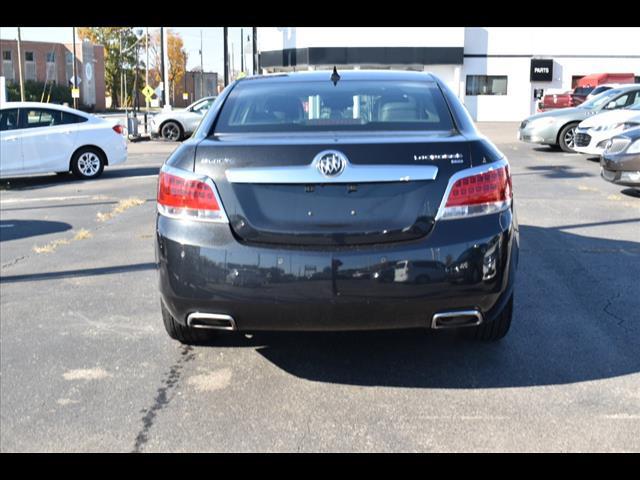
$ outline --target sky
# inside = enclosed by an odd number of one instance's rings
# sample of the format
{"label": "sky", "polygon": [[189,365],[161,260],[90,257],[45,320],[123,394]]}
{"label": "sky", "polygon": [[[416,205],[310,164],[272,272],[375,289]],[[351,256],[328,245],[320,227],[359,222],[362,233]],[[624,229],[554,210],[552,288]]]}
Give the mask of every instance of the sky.
{"label": "sky", "polygon": [[[165,27],[173,30],[181,36],[188,56],[187,65],[188,71],[200,65],[200,32],[202,31],[203,66],[205,71],[217,72],[222,78],[223,66],[223,27]],[[21,27],[21,40],[41,41],[61,43],[72,43],[72,27]],[[230,57],[233,50],[233,70],[240,70],[240,47],[241,27],[229,27],[228,32]],[[0,32],[0,39],[17,39],[17,27],[1,27]],[[251,73],[251,47],[245,46],[245,61],[249,64],[245,68],[246,73]],[[251,27],[243,27],[245,40],[251,36]],[[159,27],[149,27],[149,34]],[[137,28],[147,28],[145,27],[133,27]]]}

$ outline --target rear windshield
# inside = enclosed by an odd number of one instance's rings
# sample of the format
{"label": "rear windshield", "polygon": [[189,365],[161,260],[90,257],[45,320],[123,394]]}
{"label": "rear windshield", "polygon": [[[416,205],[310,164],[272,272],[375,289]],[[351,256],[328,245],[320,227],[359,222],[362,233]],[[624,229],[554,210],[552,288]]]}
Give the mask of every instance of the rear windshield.
{"label": "rear windshield", "polygon": [[230,94],[223,107],[216,128],[216,133],[318,131],[349,131],[353,130],[372,131],[395,130],[452,130],[454,125],[441,91],[434,82],[396,81],[369,81],[341,80],[336,85],[328,81],[272,82],[247,81],[238,83]]}

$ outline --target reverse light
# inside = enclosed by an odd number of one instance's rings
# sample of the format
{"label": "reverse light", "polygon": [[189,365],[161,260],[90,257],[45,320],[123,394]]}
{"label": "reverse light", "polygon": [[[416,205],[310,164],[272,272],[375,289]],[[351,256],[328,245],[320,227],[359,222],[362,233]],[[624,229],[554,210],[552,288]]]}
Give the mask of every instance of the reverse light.
{"label": "reverse light", "polygon": [[158,182],[157,206],[159,214],[173,218],[186,219],[202,221],[228,223],[223,207],[213,182],[210,178],[201,176],[193,173],[165,166],[160,172]]}
{"label": "reverse light", "polygon": [[510,207],[512,200],[512,183],[508,164],[502,160],[499,165],[477,167],[460,172],[451,179],[453,183],[447,190],[446,202],[440,213],[439,217],[443,219],[460,218],[497,213]]}

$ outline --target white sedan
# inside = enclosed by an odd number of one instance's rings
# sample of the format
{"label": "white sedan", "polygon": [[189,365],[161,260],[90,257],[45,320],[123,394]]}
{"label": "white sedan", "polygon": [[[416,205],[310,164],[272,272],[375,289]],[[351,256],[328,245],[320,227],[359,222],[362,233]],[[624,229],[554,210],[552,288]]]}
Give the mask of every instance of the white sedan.
{"label": "white sedan", "polygon": [[184,109],[178,109],[157,114],[150,119],[152,137],[161,137],[166,140],[175,141],[180,141],[189,136],[196,130],[204,116],[211,107],[217,97],[213,96],[203,98],[195,102]]}
{"label": "white sedan", "polygon": [[640,95],[638,95],[634,104],[624,109],[609,111],[595,115],[586,119],[579,124],[575,131],[574,150],[581,153],[597,156],[603,153],[609,139],[629,129],[640,126]]}
{"label": "white sedan", "polygon": [[31,102],[4,102],[0,109],[0,178],[28,174],[73,172],[80,179],[93,179],[101,175],[105,166],[123,163],[127,158],[127,143],[122,126],[112,121],[108,121],[72,108],[54,104]]}

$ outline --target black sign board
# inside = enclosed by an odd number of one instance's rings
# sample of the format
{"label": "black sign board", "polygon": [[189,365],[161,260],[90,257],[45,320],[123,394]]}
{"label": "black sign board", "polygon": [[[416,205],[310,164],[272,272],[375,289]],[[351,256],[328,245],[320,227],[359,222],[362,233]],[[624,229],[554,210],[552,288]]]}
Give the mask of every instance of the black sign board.
{"label": "black sign board", "polygon": [[530,81],[552,81],[553,77],[553,60],[549,59],[531,59]]}

